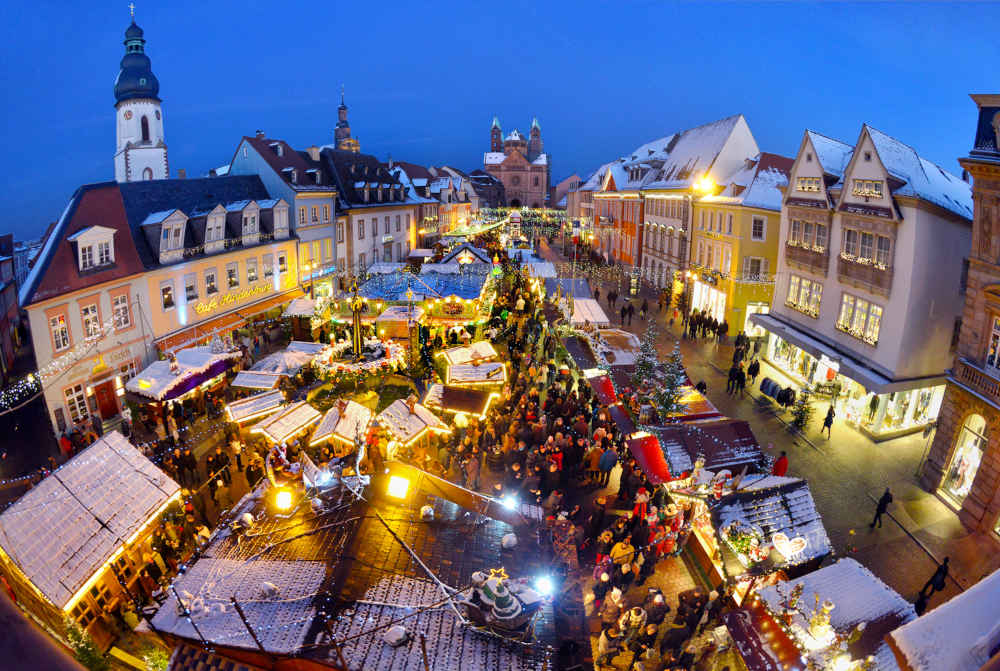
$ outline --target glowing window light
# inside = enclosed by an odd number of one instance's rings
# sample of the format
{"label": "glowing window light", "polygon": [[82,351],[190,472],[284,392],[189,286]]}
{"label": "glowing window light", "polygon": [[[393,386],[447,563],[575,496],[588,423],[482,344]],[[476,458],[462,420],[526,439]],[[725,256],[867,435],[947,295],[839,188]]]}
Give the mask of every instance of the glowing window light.
{"label": "glowing window light", "polygon": [[403,477],[395,475],[391,475],[387,487],[387,494],[392,497],[400,499],[405,499],[409,488],[409,480]]}

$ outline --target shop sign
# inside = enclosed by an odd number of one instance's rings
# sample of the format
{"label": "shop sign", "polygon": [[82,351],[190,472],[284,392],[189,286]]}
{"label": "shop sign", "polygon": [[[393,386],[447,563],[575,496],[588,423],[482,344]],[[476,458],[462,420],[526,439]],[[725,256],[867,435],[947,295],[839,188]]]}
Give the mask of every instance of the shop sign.
{"label": "shop sign", "polygon": [[392,242],[394,239],[392,235],[385,235],[381,238],[383,243]]}
{"label": "shop sign", "polygon": [[72,368],[68,378],[74,380],[83,377],[89,377],[93,374],[103,372],[103,370],[114,367],[118,364],[132,358],[132,352],[131,347],[126,346],[112,351],[109,353],[99,354],[93,358],[88,358],[78,363]]}
{"label": "shop sign", "polygon": [[194,309],[197,314],[203,315],[220,308],[228,307],[246,300],[247,299],[265,294],[272,290],[270,284],[260,284],[244,289],[230,292],[213,298],[209,301],[202,301],[194,305]]}

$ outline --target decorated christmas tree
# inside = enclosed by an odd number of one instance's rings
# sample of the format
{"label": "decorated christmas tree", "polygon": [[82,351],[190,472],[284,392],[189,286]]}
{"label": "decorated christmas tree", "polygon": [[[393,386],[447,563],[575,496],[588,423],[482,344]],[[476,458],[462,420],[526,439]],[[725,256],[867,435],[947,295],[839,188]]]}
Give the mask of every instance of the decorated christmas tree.
{"label": "decorated christmas tree", "polygon": [[657,371],[660,366],[655,345],[658,331],[655,319],[649,319],[635,363],[635,368],[632,378],[633,384],[637,387],[652,384],[657,376]]}
{"label": "decorated christmas tree", "polygon": [[683,412],[686,406],[680,400],[683,394],[683,386],[688,378],[684,369],[679,344],[675,342],[675,347],[663,366],[664,376],[653,396],[657,412],[662,422],[667,422],[672,415],[677,415]]}
{"label": "decorated christmas tree", "polygon": [[799,431],[803,431],[808,424],[812,416],[813,410],[811,403],[812,397],[811,391],[807,388],[803,388],[798,394],[794,405],[792,409],[792,426]]}

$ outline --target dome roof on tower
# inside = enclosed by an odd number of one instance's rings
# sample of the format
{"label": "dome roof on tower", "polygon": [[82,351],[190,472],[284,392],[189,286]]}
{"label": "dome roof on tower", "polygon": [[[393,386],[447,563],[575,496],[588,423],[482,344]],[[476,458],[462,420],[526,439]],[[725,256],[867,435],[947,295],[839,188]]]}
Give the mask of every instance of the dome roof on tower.
{"label": "dome roof on tower", "polygon": [[133,21],[126,31],[124,43],[126,47],[126,52],[120,63],[120,70],[114,88],[116,104],[130,99],[145,98],[150,98],[158,101],[159,83],[152,71],[150,59],[144,52],[143,30]]}

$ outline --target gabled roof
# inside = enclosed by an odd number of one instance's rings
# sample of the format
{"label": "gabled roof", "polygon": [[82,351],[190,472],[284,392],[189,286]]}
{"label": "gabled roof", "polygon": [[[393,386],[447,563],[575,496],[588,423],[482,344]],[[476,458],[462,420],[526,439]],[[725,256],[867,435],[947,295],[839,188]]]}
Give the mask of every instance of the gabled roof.
{"label": "gabled roof", "polygon": [[806,134],[812,144],[819,162],[824,172],[838,178],[842,178],[855,148],[850,145],[810,130],[806,130]]}
{"label": "gabled roof", "polygon": [[738,171],[723,181],[724,188],[719,195],[703,197],[700,202],[733,204],[779,212],[782,206],[783,196],[780,187],[787,186],[790,172],[795,159],[770,153],[763,152],[752,159],[748,159]]}
{"label": "gabled roof", "polygon": [[0,515],[0,546],[31,582],[58,608],[63,608],[94,573],[101,569],[115,551],[119,548],[179,491],[179,486],[117,432],[107,434],[54,471],[26,493]]}
{"label": "gabled roof", "polygon": [[741,113],[717,121],[681,131],[676,137],[669,142],[665,150],[667,155],[656,179],[647,185],[652,188],[673,188],[690,186],[694,180],[709,171],[728,140],[739,123],[746,123]]}
{"label": "gabled roof", "polygon": [[973,216],[973,209],[971,187],[968,183],[918,155],[914,149],[898,140],[865,124],[864,129],[869,134],[883,165],[890,175],[905,182],[903,186],[894,190],[892,194],[910,196],[928,201],[970,221]]}
{"label": "gabled roof", "polygon": [[[402,205],[408,201],[392,200],[387,192],[381,201],[377,200],[377,184],[402,185],[401,181],[394,175],[374,156],[358,152],[336,149],[326,145],[321,152],[321,159],[325,168],[332,176],[336,183],[340,210],[354,207],[381,206],[396,204]],[[364,186],[366,182],[371,190],[369,201],[364,200]]]}
{"label": "gabled roof", "polygon": [[[322,166],[321,161],[313,161],[307,152],[294,150],[288,143],[280,139],[244,136],[241,141],[248,143],[259,154],[278,176],[287,182],[288,186],[294,190],[301,191],[330,190],[335,187],[334,182],[328,174],[321,170]],[[312,173],[307,177],[308,171],[320,171],[321,180],[319,184],[313,183]],[[291,177],[293,169],[296,174],[296,181],[292,182]],[[280,157],[275,149],[280,147],[281,153]]]}

